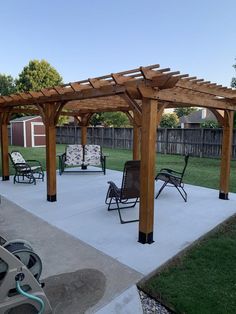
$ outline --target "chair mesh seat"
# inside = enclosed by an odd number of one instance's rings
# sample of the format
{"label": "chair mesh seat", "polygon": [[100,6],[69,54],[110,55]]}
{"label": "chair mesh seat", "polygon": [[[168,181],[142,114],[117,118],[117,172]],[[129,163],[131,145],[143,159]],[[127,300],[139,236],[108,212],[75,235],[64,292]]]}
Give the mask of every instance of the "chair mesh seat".
{"label": "chair mesh seat", "polygon": [[156,175],[155,180],[157,181],[159,180],[164,182],[160,189],[159,190],[155,198],[159,198],[158,197],[166,186],[172,186],[176,188],[186,203],[187,199],[187,194],[184,188],[183,178],[186,170],[189,158],[189,155],[186,155],[185,158],[185,163],[182,172],[176,171],[172,169],[165,168],[161,169],[159,173]]}
{"label": "chair mesh seat", "polygon": [[126,220],[123,219],[121,213],[121,209],[130,208],[135,206],[139,202],[140,194],[140,160],[133,160],[131,161],[127,161],[124,166],[123,177],[122,181],[121,188],[118,188],[114,182],[110,181],[108,182],[109,186],[106,197],[105,202],[108,206],[108,211],[113,210],[118,210],[119,217],[122,224],[127,223],[135,222],[140,219]]}

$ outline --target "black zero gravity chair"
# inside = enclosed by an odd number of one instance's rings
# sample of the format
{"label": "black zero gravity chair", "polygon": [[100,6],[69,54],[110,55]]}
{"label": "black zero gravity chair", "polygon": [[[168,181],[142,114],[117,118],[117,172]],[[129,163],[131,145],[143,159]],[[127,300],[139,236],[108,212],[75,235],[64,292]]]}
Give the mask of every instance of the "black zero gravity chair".
{"label": "black zero gravity chair", "polygon": [[183,178],[187,167],[189,156],[190,155],[185,155],[185,163],[182,172],[179,172],[171,169],[165,168],[161,169],[159,173],[156,175],[155,180],[158,181],[158,180],[163,181],[163,184],[157,194],[155,198],[157,199],[158,197],[166,186],[168,186],[175,187],[178,191],[186,203],[187,201],[187,194],[184,188]]}
{"label": "black zero gravity chair", "polygon": [[140,193],[140,161],[134,160],[136,161],[127,161],[124,166],[122,183],[119,189],[114,182],[110,181],[108,182],[109,186],[105,202],[108,206],[108,211],[114,210],[118,210],[118,212],[121,224],[135,222],[139,219],[133,220],[123,220],[121,214],[122,209],[134,207],[139,201]]}
{"label": "black zero gravity chair", "polygon": [[25,183],[32,184],[30,183],[36,184],[36,179],[40,179],[44,182],[44,174],[41,163],[39,161],[35,160],[25,160],[19,151],[11,151],[13,152],[9,153],[9,157],[13,166],[15,170],[14,181],[14,183]]}

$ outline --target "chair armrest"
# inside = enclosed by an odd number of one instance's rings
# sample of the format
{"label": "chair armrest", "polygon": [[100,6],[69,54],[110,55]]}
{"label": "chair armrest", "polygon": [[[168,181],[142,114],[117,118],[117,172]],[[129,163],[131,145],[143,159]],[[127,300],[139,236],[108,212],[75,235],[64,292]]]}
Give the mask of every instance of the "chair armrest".
{"label": "chair armrest", "polygon": [[181,181],[182,177],[181,178],[181,174],[179,174],[162,171],[163,172],[159,172],[156,176],[155,178],[156,182],[158,180],[166,181],[165,178],[169,181],[169,180],[171,181],[172,180],[176,180]]}
{"label": "chair armrest", "polygon": [[37,165],[42,167],[41,162],[37,160],[26,160],[27,163],[31,164],[32,163],[37,164]]}
{"label": "chair armrest", "polygon": [[64,152],[65,153],[57,154],[57,156],[59,159],[59,164],[64,163],[65,163],[66,159],[66,153]]}
{"label": "chair armrest", "polygon": [[64,172],[66,157],[66,153],[64,152],[65,153],[57,154],[57,156],[59,159],[59,173],[61,176],[62,172]]}
{"label": "chair armrest", "polygon": [[64,153],[60,153],[56,155],[59,159],[65,157],[66,155],[65,151]]}
{"label": "chair armrest", "polygon": [[182,172],[180,172],[167,168],[162,168],[159,172],[159,173],[168,172],[166,173],[171,173],[182,174]]}
{"label": "chair armrest", "polygon": [[174,174],[169,174],[169,177],[176,179],[181,179],[181,176]]}
{"label": "chair armrest", "polygon": [[15,163],[14,165],[17,170],[18,168],[18,171],[31,171],[31,168],[29,164],[25,163]]}
{"label": "chair armrest", "polygon": [[119,189],[113,181],[108,181],[107,183],[110,185],[109,188],[112,193],[114,193],[114,196],[118,197],[120,196],[120,192],[119,192],[120,190]]}
{"label": "chair armrest", "polygon": [[101,160],[104,160],[109,156],[101,154],[100,158],[101,156]]}

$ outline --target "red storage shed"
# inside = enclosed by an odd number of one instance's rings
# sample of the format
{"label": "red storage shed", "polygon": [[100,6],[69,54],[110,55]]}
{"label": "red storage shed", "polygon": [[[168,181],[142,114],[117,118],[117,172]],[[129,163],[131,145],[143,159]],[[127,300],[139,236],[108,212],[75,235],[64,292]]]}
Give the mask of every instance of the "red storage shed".
{"label": "red storage shed", "polygon": [[40,116],[23,116],[25,117],[18,118],[10,121],[11,127],[11,145],[21,146],[26,147],[38,147],[45,146],[46,142],[45,127]]}

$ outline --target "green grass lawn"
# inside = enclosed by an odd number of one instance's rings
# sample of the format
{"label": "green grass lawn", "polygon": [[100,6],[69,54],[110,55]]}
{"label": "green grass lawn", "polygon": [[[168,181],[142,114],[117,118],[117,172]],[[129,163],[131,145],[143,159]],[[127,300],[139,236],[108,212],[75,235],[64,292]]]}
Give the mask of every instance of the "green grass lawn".
{"label": "green grass lawn", "polygon": [[171,308],[177,313],[198,314],[236,314],[236,220],[236,216],[228,222],[224,224],[215,232],[198,243],[183,256],[175,260],[159,274],[154,276],[145,283],[141,285],[142,289]]}
{"label": "green grass lawn", "polygon": [[[229,222],[220,227],[218,231],[208,236],[197,244],[189,251],[174,261],[159,274],[153,277],[140,286],[143,290],[167,304],[178,313],[197,314],[236,314],[236,217]],[[220,160],[216,159],[190,157],[189,162],[184,181],[190,184],[218,189],[219,183]],[[123,170],[124,162],[133,158],[131,150],[104,149],[104,153],[108,155],[107,162],[107,169]],[[178,170],[182,170],[184,162],[183,156],[171,155],[163,155],[157,154],[156,163],[157,170],[163,167],[172,168]],[[45,148],[32,148],[13,147],[8,150],[20,150],[26,159],[36,159],[40,160],[45,168]],[[231,169],[230,192],[236,192],[236,161],[232,161]],[[57,153],[64,152],[65,145],[57,145]]]}
{"label": "green grass lawn", "polygon": [[[219,188],[220,159],[199,158],[195,157],[190,157],[188,166],[186,172],[185,178],[185,182],[190,184],[202,186],[217,189]],[[125,161],[132,159],[132,154],[131,150],[115,149],[105,149],[103,150],[104,154],[108,155],[107,160],[107,168],[122,171]],[[157,171],[164,167],[169,168],[173,168],[178,171],[183,169],[184,161],[183,156],[175,155],[169,155],[157,154],[156,163],[156,167]],[[15,150],[19,150],[23,155],[27,159],[36,159],[40,161],[45,169],[46,165],[45,148],[27,148],[19,147],[13,146],[15,147],[9,147],[9,151]],[[236,161],[232,161],[231,170],[230,191],[236,192],[236,177],[235,173],[236,167]],[[57,145],[57,153],[65,152],[65,145]]]}

